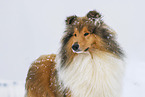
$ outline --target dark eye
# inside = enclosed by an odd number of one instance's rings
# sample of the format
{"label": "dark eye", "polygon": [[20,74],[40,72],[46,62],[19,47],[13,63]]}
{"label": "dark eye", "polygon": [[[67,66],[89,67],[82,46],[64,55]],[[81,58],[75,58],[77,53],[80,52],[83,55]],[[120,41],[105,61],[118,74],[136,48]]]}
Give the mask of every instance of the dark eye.
{"label": "dark eye", "polygon": [[74,36],[77,36],[75,33]]}
{"label": "dark eye", "polygon": [[90,35],[89,34],[89,33],[85,33],[84,36]]}

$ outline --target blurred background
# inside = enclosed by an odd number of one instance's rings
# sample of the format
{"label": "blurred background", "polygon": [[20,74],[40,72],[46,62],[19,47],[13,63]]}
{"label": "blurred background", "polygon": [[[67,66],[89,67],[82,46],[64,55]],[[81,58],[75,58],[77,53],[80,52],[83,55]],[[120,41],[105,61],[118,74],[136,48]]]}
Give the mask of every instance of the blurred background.
{"label": "blurred background", "polygon": [[96,10],[100,12],[103,16],[103,20],[112,28],[118,33],[117,38],[119,42],[125,51],[126,55],[126,75],[124,83],[123,97],[145,97],[144,91],[145,89],[145,76],[144,78],[145,72],[145,33],[144,29],[145,23],[145,5],[144,7],[145,1],[143,0],[87,0],[89,1],[81,0],[70,0],[72,1],[66,0],[0,0],[0,97],[23,97],[24,93],[25,93],[24,88],[25,79],[30,65],[33,61],[41,55],[46,54],[57,53],[60,45],[60,40],[62,36],[65,29],[65,20],[67,16],[75,15],[80,16],[84,16],[91,10]]}

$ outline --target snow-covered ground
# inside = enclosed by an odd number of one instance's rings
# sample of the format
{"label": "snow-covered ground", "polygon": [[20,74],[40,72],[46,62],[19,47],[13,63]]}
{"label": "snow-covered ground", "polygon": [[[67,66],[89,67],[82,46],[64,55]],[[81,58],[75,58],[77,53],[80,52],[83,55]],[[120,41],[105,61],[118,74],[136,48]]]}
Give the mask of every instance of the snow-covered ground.
{"label": "snow-covered ground", "polygon": [[126,71],[125,75],[124,84],[123,97],[145,97],[145,61],[141,61],[131,60],[132,61],[127,61],[126,67]]}
{"label": "snow-covered ground", "polygon": [[25,85],[23,81],[10,81],[0,80],[0,97],[24,97],[25,91]]}
{"label": "snow-covered ground", "polygon": [[[142,62],[128,61],[126,66],[126,70],[124,82],[123,97],[145,97],[145,76],[144,78],[145,72],[145,62]],[[25,91],[25,82],[21,81],[8,81],[0,80],[0,97],[24,97]]]}

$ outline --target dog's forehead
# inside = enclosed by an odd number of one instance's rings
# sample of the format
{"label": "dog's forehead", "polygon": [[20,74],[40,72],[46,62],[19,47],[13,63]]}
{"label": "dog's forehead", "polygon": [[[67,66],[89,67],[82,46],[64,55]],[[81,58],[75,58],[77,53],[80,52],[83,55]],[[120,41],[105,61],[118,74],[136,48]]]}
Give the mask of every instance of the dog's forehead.
{"label": "dog's forehead", "polygon": [[79,30],[78,28],[74,28],[74,33],[77,33],[88,32],[88,28],[89,27],[85,26],[81,28],[83,29]]}

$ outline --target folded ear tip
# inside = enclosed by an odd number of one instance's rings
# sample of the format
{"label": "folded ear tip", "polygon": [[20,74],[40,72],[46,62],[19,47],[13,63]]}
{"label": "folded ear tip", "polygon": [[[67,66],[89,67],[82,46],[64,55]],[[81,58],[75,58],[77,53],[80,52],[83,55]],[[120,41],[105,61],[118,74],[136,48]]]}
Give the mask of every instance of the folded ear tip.
{"label": "folded ear tip", "polygon": [[87,15],[88,18],[94,18],[92,19],[96,18],[100,18],[101,16],[101,14],[95,10],[91,11],[89,11]]}
{"label": "folded ear tip", "polygon": [[71,24],[76,20],[77,16],[75,15],[73,16],[67,17],[66,22],[67,24]]}

